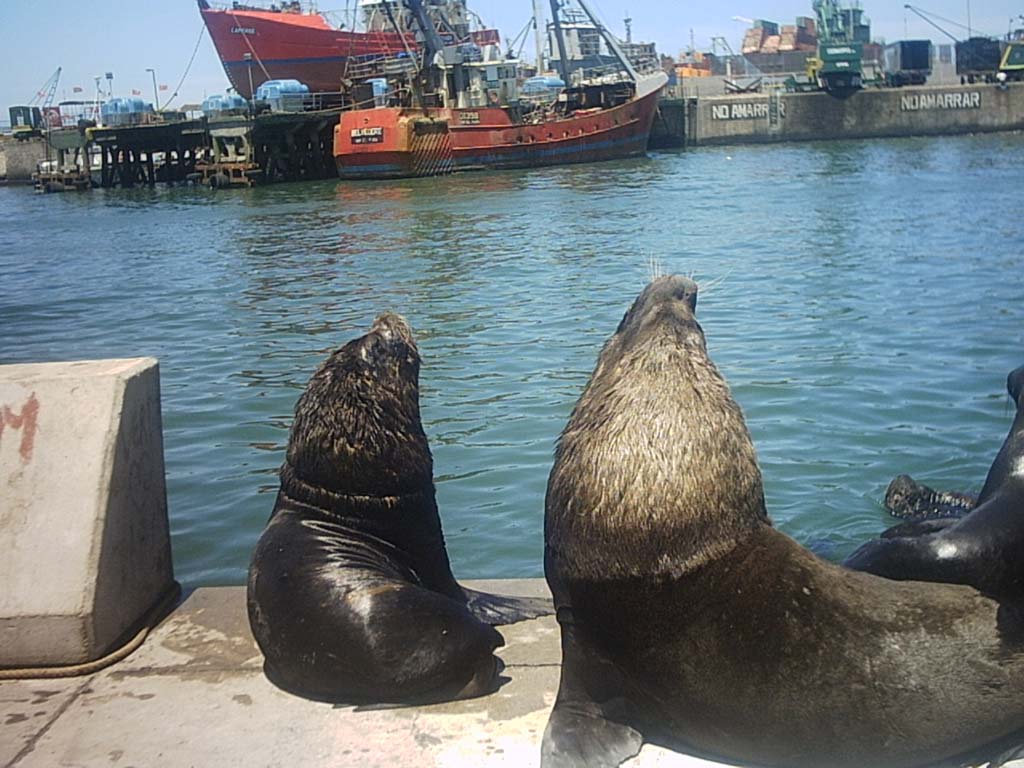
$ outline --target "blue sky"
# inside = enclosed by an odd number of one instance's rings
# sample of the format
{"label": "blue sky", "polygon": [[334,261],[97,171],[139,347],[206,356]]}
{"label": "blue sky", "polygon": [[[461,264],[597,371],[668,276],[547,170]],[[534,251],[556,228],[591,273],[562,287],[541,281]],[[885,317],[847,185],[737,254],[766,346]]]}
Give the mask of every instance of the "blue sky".
{"label": "blue sky", "polygon": [[[91,92],[94,86],[93,76],[110,71],[115,74],[115,91],[122,96],[137,88],[151,101],[153,89],[148,67],[156,69],[158,81],[174,89],[182,77],[203,26],[194,0],[0,0],[0,112],[6,122],[6,106],[29,101],[59,65],[65,68],[57,98],[76,98],[71,89],[77,85]],[[634,39],[658,42],[659,50],[674,55],[689,44],[692,29],[698,48],[708,48],[712,36],[724,36],[736,47],[746,25],[731,19],[735,16],[772,19],[787,24],[798,15],[812,15],[811,0],[734,0],[718,3],[684,3],[660,0],[591,0],[605,21],[621,36],[624,32],[622,21],[627,11],[633,17]],[[938,0],[919,0],[922,8],[966,24],[969,6],[974,28],[993,34],[1006,34],[1011,16],[1024,12],[1024,3],[1006,0]],[[940,34],[903,8],[903,0],[863,0],[864,9],[872,21],[875,36],[891,40],[924,37],[940,42]],[[211,41],[204,34],[191,72],[177,103],[202,101],[203,96],[223,92],[227,84]],[[471,7],[509,38],[518,33],[532,14],[529,0],[470,0]],[[320,0],[319,7],[324,10],[345,9],[344,0]]]}

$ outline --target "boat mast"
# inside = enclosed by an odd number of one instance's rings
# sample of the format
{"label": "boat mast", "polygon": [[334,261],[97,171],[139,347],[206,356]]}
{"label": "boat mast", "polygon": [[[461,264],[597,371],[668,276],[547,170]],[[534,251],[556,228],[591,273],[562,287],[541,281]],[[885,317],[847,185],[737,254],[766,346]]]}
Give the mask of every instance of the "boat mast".
{"label": "boat mast", "polygon": [[569,74],[567,53],[563,31],[560,18],[560,4],[559,0],[550,0],[553,17],[553,24],[559,51],[559,72],[564,83],[569,86]]}
{"label": "boat mast", "polygon": [[541,0],[533,0],[534,24],[536,52],[536,57],[537,75],[541,74],[546,70],[544,58],[546,27],[546,20],[543,14],[542,4]]}
{"label": "boat mast", "polygon": [[[445,46],[432,20],[428,14],[421,0],[404,0],[404,5],[412,12],[414,20],[424,38],[423,45],[423,54],[424,60],[420,80],[425,96],[428,91],[434,91],[444,87],[446,77],[443,71],[439,71],[437,64],[437,57],[444,52]],[[456,83],[457,89],[461,88],[461,83]]]}
{"label": "boat mast", "polygon": [[595,13],[591,10],[586,0],[576,0],[581,8],[595,26],[605,41],[613,55],[618,59],[620,64],[625,70],[631,79],[636,83],[639,79],[639,74],[625,55],[614,36],[609,32],[599,20]]}

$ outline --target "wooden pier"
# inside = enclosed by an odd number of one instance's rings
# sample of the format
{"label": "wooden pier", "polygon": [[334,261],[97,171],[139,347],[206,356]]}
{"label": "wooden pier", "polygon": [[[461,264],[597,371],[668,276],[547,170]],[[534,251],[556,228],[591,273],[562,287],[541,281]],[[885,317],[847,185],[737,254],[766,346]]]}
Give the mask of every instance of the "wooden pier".
{"label": "wooden pier", "polygon": [[250,186],[256,183],[268,183],[336,178],[337,172],[333,154],[333,132],[343,109],[335,108],[303,113],[267,113],[254,118],[244,115],[225,116],[207,121],[208,149],[206,157],[195,169],[194,180],[214,187],[237,186]]}
{"label": "wooden pier", "polygon": [[114,187],[131,188],[137,185],[153,186],[158,183],[185,182],[195,170],[196,165],[209,143],[205,119],[131,126],[95,128],[87,130],[92,143],[101,152],[101,187]]}

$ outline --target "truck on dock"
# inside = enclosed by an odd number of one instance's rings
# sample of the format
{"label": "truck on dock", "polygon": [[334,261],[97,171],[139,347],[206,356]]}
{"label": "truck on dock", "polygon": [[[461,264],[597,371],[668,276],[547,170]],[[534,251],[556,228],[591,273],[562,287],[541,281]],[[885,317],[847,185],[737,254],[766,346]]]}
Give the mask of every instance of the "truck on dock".
{"label": "truck on dock", "polygon": [[991,81],[999,69],[1003,53],[1002,46],[998,40],[987,37],[973,37],[957,42],[955,46],[956,56],[956,72],[969,83]]}
{"label": "truck on dock", "polygon": [[1004,74],[1006,80],[1013,81],[1024,81],[1024,29],[1017,29],[1006,42],[999,68],[999,72]]}
{"label": "truck on dock", "polygon": [[924,85],[931,74],[932,66],[932,44],[930,40],[903,40],[886,46],[883,51],[883,63],[885,84],[890,87],[901,87],[911,85]]}

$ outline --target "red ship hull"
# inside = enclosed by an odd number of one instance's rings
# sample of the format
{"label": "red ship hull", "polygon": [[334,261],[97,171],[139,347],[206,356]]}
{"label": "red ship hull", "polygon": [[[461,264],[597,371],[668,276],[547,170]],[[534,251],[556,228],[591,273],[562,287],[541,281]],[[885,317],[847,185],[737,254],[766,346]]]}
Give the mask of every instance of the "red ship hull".
{"label": "red ship hull", "polygon": [[611,109],[581,111],[562,119],[535,124],[514,123],[507,108],[456,109],[425,109],[379,108],[344,113],[335,131],[335,157],[341,179],[401,178],[438,175],[459,171],[521,168],[594,162],[644,155],[661,91],[661,85]]}
{"label": "red ship hull", "polygon": [[405,50],[402,38],[394,33],[364,33],[334,29],[320,14],[308,14],[245,10],[214,10],[200,0],[200,11],[232,87],[247,100],[264,81],[280,79],[295,79],[307,85],[314,92],[338,92],[350,59],[399,53]]}

